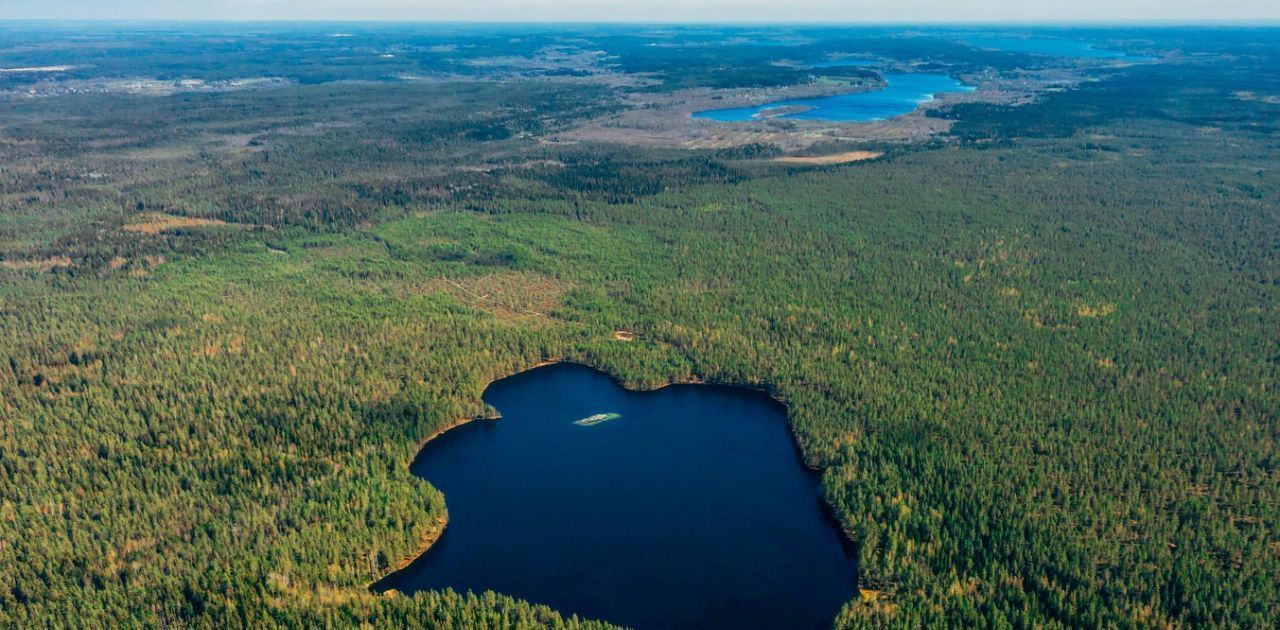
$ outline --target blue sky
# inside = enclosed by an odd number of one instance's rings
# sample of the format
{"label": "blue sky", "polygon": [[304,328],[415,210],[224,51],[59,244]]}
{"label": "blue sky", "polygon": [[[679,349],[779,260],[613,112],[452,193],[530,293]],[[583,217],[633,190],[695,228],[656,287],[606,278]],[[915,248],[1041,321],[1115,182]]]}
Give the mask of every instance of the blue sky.
{"label": "blue sky", "polygon": [[1280,20],[1280,0],[555,0],[34,0],[0,0],[0,19],[30,18],[69,19],[224,19],[363,20],[570,21],[683,22],[692,21],[771,22],[946,22],[1129,21]]}

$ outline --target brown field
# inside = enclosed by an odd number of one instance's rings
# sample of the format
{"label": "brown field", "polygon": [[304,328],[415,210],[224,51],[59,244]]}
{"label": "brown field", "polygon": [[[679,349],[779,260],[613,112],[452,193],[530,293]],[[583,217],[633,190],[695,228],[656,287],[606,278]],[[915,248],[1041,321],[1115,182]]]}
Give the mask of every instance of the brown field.
{"label": "brown field", "polygon": [[776,163],[799,165],[831,165],[871,160],[883,156],[884,152],[864,151],[858,150],[829,155],[808,157],[802,156],[787,156],[775,158],[769,161]]}
{"label": "brown field", "polygon": [[121,229],[128,232],[150,235],[157,234],[164,231],[184,228],[225,226],[230,224],[220,220],[191,217],[185,217],[156,213],[137,216],[134,222],[123,225]]}
{"label": "brown field", "polygon": [[14,270],[22,270],[35,269],[43,271],[48,271],[54,268],[63,267],[71,267],[74,263],[68,256],[54,256],[46,259],[34,260],[5,260],[0,262],[0,266]]}

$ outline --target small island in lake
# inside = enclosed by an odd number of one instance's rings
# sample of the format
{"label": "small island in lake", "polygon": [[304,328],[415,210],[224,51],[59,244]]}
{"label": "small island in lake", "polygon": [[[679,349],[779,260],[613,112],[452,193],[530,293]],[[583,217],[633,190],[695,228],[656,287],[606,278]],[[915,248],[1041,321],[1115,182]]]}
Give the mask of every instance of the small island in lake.
{"label": "small island in lake", "polygon": [[598,413],[581,419],[574,422],[575,425],[582,426],[591,426],[620,418],[622,414],[610,412],[611,413]]}

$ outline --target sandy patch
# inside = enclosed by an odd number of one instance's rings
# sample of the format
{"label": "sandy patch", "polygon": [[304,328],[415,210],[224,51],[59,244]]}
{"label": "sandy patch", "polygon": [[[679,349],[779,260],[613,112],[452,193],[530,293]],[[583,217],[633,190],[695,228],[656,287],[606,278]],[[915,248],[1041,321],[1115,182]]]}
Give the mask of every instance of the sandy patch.
{"label": "sandy patch", "polygon": [[799,156],[787,156],[775,158],[769,161],[776,163],[798,165],[830,165],[872,160],[883,156],[884,152],[864,151],[850,151],[831,155],[807,157]]}

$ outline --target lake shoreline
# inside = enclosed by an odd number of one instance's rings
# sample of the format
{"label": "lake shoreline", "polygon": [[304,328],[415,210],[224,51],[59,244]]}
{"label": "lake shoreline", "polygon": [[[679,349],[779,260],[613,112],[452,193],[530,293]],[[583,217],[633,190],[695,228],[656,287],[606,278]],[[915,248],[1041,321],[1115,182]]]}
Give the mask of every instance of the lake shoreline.
{"label": "lake shoreline", "polygon": [[713,121],[717,123],[741,123],[774,120],[798,121],[805,120],[833,123],[864,123],[882,121],[909,114],[947,94],[972,92],[977,88],[947,74],[915,73],[882,73],[883,85],[874,89],[814,98],[796,98],[773,101],[746,107],[722,107],[691,112],[691,118]]}
{"label": "lake shoreline", "polygon": [[[606,376],[625,391],[636,393],[650,393],[681,386],[694,386],[738,389],[763,395],[781,408],[787,421],[786,429],[791,441],[791,445],[802,467],[809,473],[817,476],[820,508],[841,534],[840,542],[848,556],[853,557],[857,546],[854,538],[837,516],[836,508],[828,499],[821,483],[822,468],[808,459],[790,422],[790,410],[785,399],[765,384],[710,382],[693,375],[669,381],[655,387],[633,386],[611,372],[584,362],[571,359],[541,360],[531,366],[491,379],[482,390],[482,394],[497,382],[546,367],[561,365],[570,365],[588,368]],[[445,513],[438,521],[438,526],[430,529],[421,539],[415,551],[395,564],[379,578],[366,585],[366,590],[381,595],[391,597],[405,594],[394,587],[378,590],[377,586],[409,567],[425,555],[443,535],[449,524],[447,501],[447,495]],[[502,419],[501,413],[459,418],[433,431],[420,440],[408,464],[410,468],[431,442],[452,430],[480,421],[496,421]]]}

